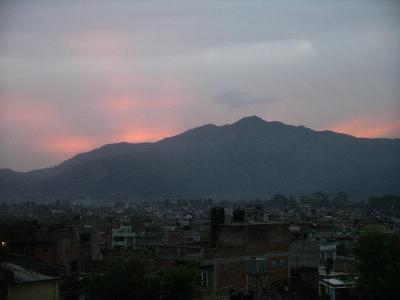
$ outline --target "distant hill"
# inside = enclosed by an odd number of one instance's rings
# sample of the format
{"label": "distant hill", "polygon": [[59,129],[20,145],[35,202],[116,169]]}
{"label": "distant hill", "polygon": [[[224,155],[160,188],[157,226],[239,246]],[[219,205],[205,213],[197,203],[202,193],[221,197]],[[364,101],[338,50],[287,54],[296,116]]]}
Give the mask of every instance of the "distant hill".
{"label": "distant hill", "polygon": [[0,200],[10,201],[37,201],[90,199],[101,202],[123,199],[157,199],[169,197],[209,197],[229,199],[268,197],[277,193],[299,195],[321,190],[329,194],[345,191],[354,197],[365,198],[371,195],[392,194],[400,194],[400,139],[371,139],[359,138],[327,131],[318,132],[301,126],[292,126],[277,122],[267,122],[255,116],[244,118],[233,124],[224,126],[206,125],[189,130],[181,134],[153,143],[132,144],[126,143],[110,144],[86,153],[79,154],[55,167],[27,172],[15,172],[11,170],[0,170]]}

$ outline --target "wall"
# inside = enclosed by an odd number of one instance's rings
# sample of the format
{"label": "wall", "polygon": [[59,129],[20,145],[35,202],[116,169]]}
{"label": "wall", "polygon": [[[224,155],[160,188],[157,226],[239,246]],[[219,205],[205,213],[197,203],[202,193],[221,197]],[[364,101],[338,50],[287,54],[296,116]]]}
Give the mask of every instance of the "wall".
{"label": "wall", "polygon": [[266,257],[268,266],[266,271],[269,275],[269,282],[273,282],[289,278],[289,225],[280,223],[268,224],[262,224],[223,224],[214,225],[214,238],[213,243],[215,246],[212,253],[215,269],[216,293],[221,294],[225,293],[231,289],[242,289],[246,287],[245,261],[246,257]]}
{"label": "wall", "polygon": [[225,292],[229,292],[230,289],[236,289],[245,288],[244,260],[243,262],[233,262],[221,263],[216,266],[216,287],[221,293]]}
{"label": "wall", "polygon": [[261,255],[270,252],[289,252],[289,228],[288,224],[277,223],[275,224],[241,224],[219,225],[214,225],[215,229],[215,240],[213,241],[216,246],[216,256],[225,256],[226,253],[236,252],[237,255]]}
{"label": "wall", "polygon": [[25,300],[29,299],[34,300],[59,300],[59,291],[58,282],[55,280],[51,280],[49,281],[43,281],[27,283],[10,285],[8,289],[8,300]]}

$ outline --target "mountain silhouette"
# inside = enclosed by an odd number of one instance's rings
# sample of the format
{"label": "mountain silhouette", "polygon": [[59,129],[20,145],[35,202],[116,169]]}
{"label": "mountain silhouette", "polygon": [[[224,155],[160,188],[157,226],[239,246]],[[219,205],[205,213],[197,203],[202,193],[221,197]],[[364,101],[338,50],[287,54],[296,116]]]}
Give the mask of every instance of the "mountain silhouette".
{"label": "mountain silhouette", "polygon": [[218,126],[210,124],[195,128],[178,135],[152,143],[131,144],[127,143],[109,144],[89,152],[79,154],[54,167],[26,172],[17,172],[6,169],[0,170],[0,200],[11,202],[16,201],[27,201],[76,200],[89,199],[93,202],[103,203],[123,199],[158,199],[180,197],[233,199],[266,198],[278,193],[284,194],[301,195],[320,190],[332,195],[342,190],[356,198],[363,199],[373,195],[400,194],[400,139],[374,139],[360,138],[328,131],[315,131],[302,126],[287,125],[279,122],[268,122],[256,116],[250,116],[229,125]]}

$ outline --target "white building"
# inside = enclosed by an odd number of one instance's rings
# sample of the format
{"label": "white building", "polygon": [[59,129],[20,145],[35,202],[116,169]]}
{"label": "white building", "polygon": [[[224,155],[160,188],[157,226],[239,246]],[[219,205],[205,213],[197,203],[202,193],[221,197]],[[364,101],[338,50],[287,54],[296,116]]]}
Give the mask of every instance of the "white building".
{"label": "white building", "polygon": [[135,249],[136,247],[136,233],[132,231],[132,227],[131,226],[127,226],[121,225],[121,227],[117,229],[112,229],[112,249],[125,249],[123,250],[131,249]]}

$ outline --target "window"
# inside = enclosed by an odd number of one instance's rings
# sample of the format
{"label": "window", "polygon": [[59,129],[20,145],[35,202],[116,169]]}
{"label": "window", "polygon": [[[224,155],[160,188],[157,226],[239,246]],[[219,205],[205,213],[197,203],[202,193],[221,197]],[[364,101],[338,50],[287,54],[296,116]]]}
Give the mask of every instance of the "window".
{"label": "window", "polygon": [[277,260],[271,260],[271,268],[276,268],[277,266]]}
{"label": "window", "polygon": [[200,275],[201,279],[200,277],[200,286],[203,288],[207,288],[208,286],[208,276],[207,271],[202,271]]}
{"label": "window", "polygon": [[80,241],[83,242],[90,242],[91,237],[90,233],[81,233],[80,236]]}
{"label": "window", "polygon": [[73,260],[75,261],[71,261],[70,266],[71,272],[73,272],[77,271],[78,264],[77,261]]}

